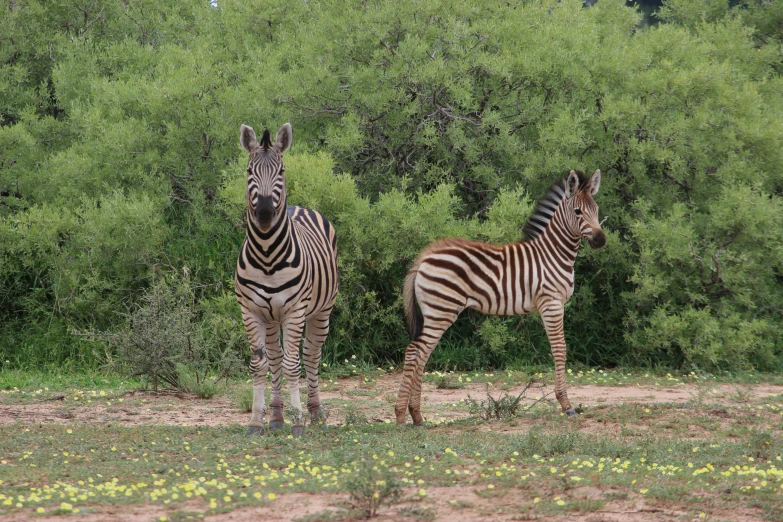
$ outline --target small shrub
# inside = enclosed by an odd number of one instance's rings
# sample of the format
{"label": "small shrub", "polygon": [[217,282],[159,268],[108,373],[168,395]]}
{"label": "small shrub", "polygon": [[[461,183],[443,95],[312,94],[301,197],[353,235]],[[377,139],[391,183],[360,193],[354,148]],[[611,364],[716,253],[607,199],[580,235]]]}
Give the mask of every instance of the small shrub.
{"label": "small shrub", "polygon": [[436,389],[461,389],[465,387],[465,383],[455,381],[449,377],[444,375],[440,376],[436,382]]}
{"label": "small shrub", "polygon": [[237,394],[236,397],[236,405],[241,411],[245,413],[249,413],[252,411],[253,399],[253,391],[251,387],[247,386],[243,386]]}
{"label": "small shrub", "polygon": [[219,389],[218,383],[213,376],[203,375],[186,365],[179,362],[176,367],[179,389],[193,394],[202,399],[211,399],[216,395]]}
{"label": "small shrub", "polygon": [[218,382],[240,369],[240,359],[233,345],[214,333],[212,317],[200,322],[196,312],[194,293],[187,268],[181,277],[160,278],[145,294],[140,305],[128,317],[128,325],[117,333],[103,332],[90,332],[86,336],[107,341],[109,349],[105,355],[108,367],[123,374],[144,379],[157,391],[162,386],[168,386],[176,390],[193,393],[203,398],[212,397],[216,393]]}
{"label": "small shrub", "polygon": [[367,517],[375,517],[379,508],[383,505],[389,505],[397,503],[401,500],[402,486],[390,471],[377,471],[370,465],[365,463],[345,482],[350,496],[350,501],[355,508],[362,510]]}
{"label": "small shrub", "polygon": [[523,411],[527,411],[545,398],[544,396],[532,401],[533,402],[525,407],[522,402],[525,397],[527,391],[533,385],[533,381],[529,381],[520,393],[516,396],[506,393],[496,399],[488,391],[486,400],[477,400],[468,395],[466,402],[469,411],[471,415],[486,421],[508,419],[515,417]]}
{"label": "small shrub", "polygon": [[344,425],[348,426],[355,425],[367,424],[368,422],[366,415],[362,412],[353,404],[350,404],[345,407],[345,418]]}

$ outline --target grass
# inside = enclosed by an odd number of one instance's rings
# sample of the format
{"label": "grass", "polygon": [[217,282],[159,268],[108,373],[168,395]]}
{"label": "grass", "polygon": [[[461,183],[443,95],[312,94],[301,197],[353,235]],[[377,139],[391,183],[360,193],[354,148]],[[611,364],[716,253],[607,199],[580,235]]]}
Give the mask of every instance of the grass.
{"label": "grass", "polygon": [[[361,379],[323,376],[347,393],[324,402],[334,411],[329,427],[310,430],[298,440],[285,430],[248,438],[241,423],[213,426],[186,426],[162,423],[169,411],[213,403],[216,411],[229,407],[240,413],[235,398],[250,384],[236,381],[210,401],[133,392],[133,385],[113,376],[61,376],[6,372],[0,373],[0,407],[20,408],[62,395],[54,410],[64,417],[0,424],[0,515],[101,513],[113,505],[146,505],[153,515],[185,520],[242,509],[271,509],[292,493],[324,494],[348,503],[335,510],[322,510],[299,518],[303,520],[335,520],[356,515],[354,510],[381,512],[407,520],[433,520],[457,511],[492,517],[499,509],[517,518],[552,519],[613,509],[642,505],[695,518],[730,519],[732,510],[740,509],[759,520],[783,520],[783,394],[761,398],[747,391],[719,396],[698,392],[703,381],[708,388],[725,381],[706,376],[608,372],[589,372],[569,376],[569,385],[580,379],[599,385],[626,383],[671,387],[690,386],[695,400],[676,404],[617,404],[592,406],[577,418],[567,419],[550,403],[491,421],[469,416],[467,404],[427,405],[428,418],[446,418],[423,429],[398,428],[393,422],[368,421],[368,416],[391,420],[392,408],[382,395],[395,381],[376,371]],[[529,372],[473,372],[452,375],[448,378],[484,390],[491,381],[496,393],[501,385],[522,386],[530,380]],[[113,418],[149,418],[135,426],[101,419],[103,414]],[[66,416],[93,413],[98,420],[83,422]],[[389,502],[376,502],[387,485]],[[452,500],[441,500],[448,490],[457,492]],[[427,375],[427,381],[435,386],[439,375]]]}

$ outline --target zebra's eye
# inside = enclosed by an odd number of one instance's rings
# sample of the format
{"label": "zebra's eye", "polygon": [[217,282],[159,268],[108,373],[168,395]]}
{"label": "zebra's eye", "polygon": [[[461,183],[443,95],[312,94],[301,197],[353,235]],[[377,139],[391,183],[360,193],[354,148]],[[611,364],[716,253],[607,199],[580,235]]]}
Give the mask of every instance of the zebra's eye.
{"label": "zebra's eye", "polygon": [[582,214],[582,210],[578,208],[576,208],[575,207],[574,212],[577,216],[581,216]]}

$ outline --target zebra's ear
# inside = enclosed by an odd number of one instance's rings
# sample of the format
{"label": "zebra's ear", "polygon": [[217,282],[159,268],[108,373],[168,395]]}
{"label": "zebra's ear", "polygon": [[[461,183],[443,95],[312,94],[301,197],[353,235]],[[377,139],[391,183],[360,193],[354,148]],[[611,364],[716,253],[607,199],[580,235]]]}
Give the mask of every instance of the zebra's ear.
{"label": "zebra's ear", "polygon": [[240,144],[248,153],[258,146],[258,144],[254,130],[250,127],[242,124],[240,128]]}
{"label": "zebra's ear", "polygon": [[590,190],[591,195],[595,195],[598,191],[600,186],[601,178],[601,174],[600,170],[596,170],[591,177],[588,183]]}
{"label": "zebra's ear", "polygon": [[282,153],[286,152],[290,147],[292,143],[293,137],[292,127],[291,127],[290,123],[285,123],[278,131],[276,137],[275,147]]}
{"label": "zebra's ear", "polygon": [[577,193],[579,186],[579,178],[577,174],[574,170],[571,170],[568,175],[566,180],[565,187],[565,192],[566,198],[570,199]]}

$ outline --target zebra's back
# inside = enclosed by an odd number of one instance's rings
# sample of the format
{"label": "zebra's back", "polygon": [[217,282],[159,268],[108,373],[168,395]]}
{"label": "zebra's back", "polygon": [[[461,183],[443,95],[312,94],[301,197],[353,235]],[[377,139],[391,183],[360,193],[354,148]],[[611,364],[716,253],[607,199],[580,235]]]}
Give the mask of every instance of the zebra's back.
{"label": "zebra's back", "polygon": [[539,293],[545,278],[546,264],[541,262],[540,253],[529,243],[516,243],[497,245],[463,239],[450,238],[436,241],[423,250],[414,264],[407,282],[410,287],[407,291],[414,292],[423,313],[435,316],[444,308],[450,312],[456,307],[472,308],[490,315],[516,315],[529,313],[535,310],[535,296]]}

